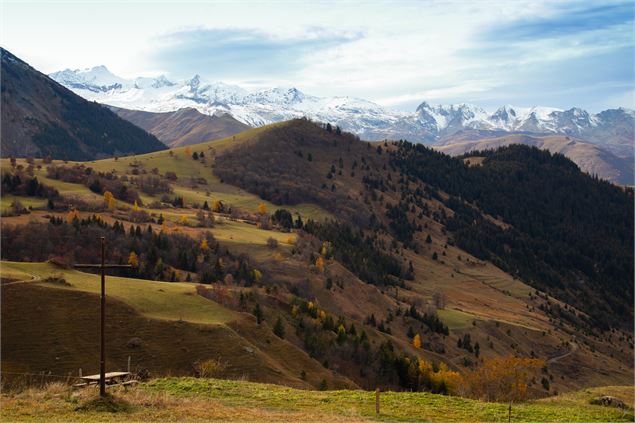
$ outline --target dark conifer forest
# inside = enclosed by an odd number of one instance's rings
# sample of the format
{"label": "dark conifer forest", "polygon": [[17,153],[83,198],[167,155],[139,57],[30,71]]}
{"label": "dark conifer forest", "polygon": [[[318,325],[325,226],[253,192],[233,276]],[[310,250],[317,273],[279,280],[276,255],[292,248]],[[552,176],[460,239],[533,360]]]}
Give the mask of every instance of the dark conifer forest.
{"label": "dark conifer forest", "polygon": [[[420,145],[400,142],[396,151],[392,154],[391,161],[407,178],[423,182],[432,188],[450,194],[445,204],[456,213],[444,223],[459,247],[484,260],[490,260],[498,266],[539,289],[544,290],[588,313],[596,323],[604,327],[632,326],[633,278],[633,189],[616,186],[583,173],[573,162],[561,155],[519,145],[488,151],[470,153],[471,157],[485,157],[481,165],[468,165],[469,157],[451,158]],[[511,226],[496,224],[495,218]],[[483,213],[494,218],[488,220]]]}

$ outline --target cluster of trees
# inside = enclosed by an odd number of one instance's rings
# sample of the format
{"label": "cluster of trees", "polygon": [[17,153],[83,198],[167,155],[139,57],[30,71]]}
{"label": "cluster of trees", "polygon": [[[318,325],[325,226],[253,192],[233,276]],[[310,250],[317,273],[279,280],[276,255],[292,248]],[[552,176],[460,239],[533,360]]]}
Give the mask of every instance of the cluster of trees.
{"label": "cluster of trees", "polygon": [[[481,166],[468,166],[459,158],[451,158],[420,145],[399,142],[395,151],[391,153],[391,165],[399,169],[405,178],[432,187],[428,192],[455,212],[451,218],[444,215],[437,216],[453,234],[456,244],[480,259],[489,260],[535,287],[547,292],[583,310],[594,318],[594,324],[604,328],[632,324],[634,241],[633,189],[619,187],[582,173],[575,164],[563,156],[520,145],[505,147],[495,151],[475,152],[470,154],[486,157]],[[508,229],[483,217],[484,212],[510,225]],[[437,192],[441,190],[451,196],[445,201]]]}
{"label": "cluster of trees", "polygon": [[[510,356],[485,359],[481,365],[465,373],[462,379],[462,390],[461,394],[485,401],[508,402],[512,401],[517,402],[527,399],[529,386],[545,367],[545,361],[541,359],[516,357]],[[546,383],[542,382],[544,388]]]}
{"label": "cluster of trees", "polygon": [[478,342],[472,343],[471,337],[469,333],[465,333],[463,337],[457,340],[457,347],[465,350],[471,353],[474,353],[477,358],[480,354],[480,345]]}
{"label": "cluster of trees", "polygon": [[[365,372],[373,372],[375,355],[373,354],[369,338],[364,330],[358,330],[353,323],[349,324],[341,317],[336,317],[316,306],[313,302],[295,298],[292,302],[291,314],[294,319],[294,324],[296,328],[296,335],[303,341],[305,349],[312,357],[321,361],[325,367],[329,367],[329,361],[351,361],[363,367]],[[343,369],[345,373],[350,369]]]}
{"label": "cluster of trees", "polygon": [[413,245],[413,236],[418,229],[418,228],[414,220],[411,221],[408,217],[408,212],[410,207],[407,203],[401,202],[399,204],[394,206],[387,203],[386,210],[387,208],[386,215],[390,221],[389,226],[394,236],[406,246],[411,248]]}
{"label": "cluster of trees", "polygon": [[448,369],[446,363],[428,362],[422,358],[414,357],[396,351],[391,341],[386,341],[381,344],[378,350],[379,373],[387,380],[396,383],[402,388],[417,391],[427,391],[444,394],[453,394],[459,391],[461,383],[461,377],[459,373]]}
{"label": "cluster of trees", "polygon": [[360,278],[364,282],[375,285],[396,285],[402,283],[404,279],[410,279],[414,276],[407,270],[397,258],[385,253],[378,246],[377,238],[370,236],[365,236],[361,230],[354,229],[349,225],[334,221],[320,222],[309,220],[304,226],[304,231],[330,243],[332,247],[332,255],[350,271]]}
{"label": "cluster of trees", "polygon": [[85,185],[92,191],[98,194],[103,194],[107,191],[111,192],[116,199],[130,203],[136,202],[142,204],[141,199],[136,189],[132,187],[112,172],[96,172],[91,167],[87,167],[83,165],[67,166],[58,166],[52,165],[47,167],[47,177],[53,179],[61,180],[66,182]]}
{"label": "cluster of trees", "polygon": [[1,190],[3,194],[11,194],[21,196],[39,197],[41,198],[54,199],[59,197],[59,192],[54,188],[44,184],[38,181],[37,177],[26,175],[19,172],[13,173],[7,172],[3,172],[1,180]]}
{"label": "cluster of trees", "polygon": [[65,263],[84,262],[92,262],[100,255],[98,239],[104,235],[108,246],[108,260],[117,263],[130,263],[136,267],[132,270],[123,270],[126,274],[148,279],[168,281],[185,280],[196,280],[206,284],[224,280],[227,274],[231,274],[233,281],[250,285],[263,276],[259,271],[257,275],[250,266],[247,257],[233,255],[226,249],[220,246],[209,232],[203,234],[201,239],[195,239],[185,234],[154,230],[151,225],[144,227],[132,225],[126,230],[124,224],[116,221],[111,226],[95,214],[82,219],[76,211],[71,211],[65,220],[53,217],[50,223],[40,223],[32,222],[25,225],[3,225],[1,237],[3,246],[1,255],[4,260],[25,261],[44,261],[52,259]]}
{"label": "cluster of trees", "polygon": [[428,313],[427,312],[421,313],[416,309],[415,305],[411,305],[411,306],[405,313],[405,315],[413,318],[425,324],[433,332],[445,335],[449,335],[449,330],[447,326],[440,320],[436,312]]}

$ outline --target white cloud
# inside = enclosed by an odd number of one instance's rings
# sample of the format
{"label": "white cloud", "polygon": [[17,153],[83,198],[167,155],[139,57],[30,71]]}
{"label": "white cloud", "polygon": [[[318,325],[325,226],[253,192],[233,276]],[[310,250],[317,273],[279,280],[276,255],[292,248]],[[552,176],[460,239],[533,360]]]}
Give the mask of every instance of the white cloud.
{"label": "white cloud", "polygon": [[[448,2],[416,2],[269,3],[261,2],[212,3],[152,2],[122,3],[107,6],[102,3],[5,3],[3,12],[2,41],[4,46],[44,72],[104,64],[123,77],[164,73],[177,78],[200,74],[211,79],[220,79],[254,88],[275,85],[292,85],[314,95],[346,95],[367,98],[388,106],[410,109],[421,101],[468,101],[483,105],[493,100],[523,105],[536,102],[548,105],[558,102],[591,107],[627,97],[626,90],[615,88],[591,93],[585,87],[612,82],[612,87],[633,84],[633,19],[627,3],[616,2],[602,7],[579,1],[551,2],[522,1]],[[222,48],[220,35],[238,37]],[[567,70],[567,65],[584,63],[585,69]],[[616,52],[631,49],[631,58],[619,56]],[[557,98],[554,92],[569,93]]]}

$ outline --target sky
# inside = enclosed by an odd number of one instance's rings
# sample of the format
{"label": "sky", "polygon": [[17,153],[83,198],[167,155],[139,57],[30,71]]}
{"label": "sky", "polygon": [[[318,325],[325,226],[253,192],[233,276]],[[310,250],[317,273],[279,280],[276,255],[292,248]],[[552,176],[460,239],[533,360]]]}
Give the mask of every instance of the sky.
{"label": "sky", "polygon": [[147,1],[136,2],[110,1],[38,2],[1,0],[0,5],[0,45],[44,73],[104,65],[119,77],[130,78],[164,74],[170,79],[185,79],[197,74],[207,80],[236,84],[250,90],[280,86],[297,88],[306,93],[319,96],[349,96],[367,99],[389,108],[412,112],[419,103],[470,103],[492,110],[504,104],[519,106],[581,107],[593,112],[616,107],[635,108],[635,1],[626,1],[430,1],[384,2],[378,1],[304,2],[276,1],[190,2]]}

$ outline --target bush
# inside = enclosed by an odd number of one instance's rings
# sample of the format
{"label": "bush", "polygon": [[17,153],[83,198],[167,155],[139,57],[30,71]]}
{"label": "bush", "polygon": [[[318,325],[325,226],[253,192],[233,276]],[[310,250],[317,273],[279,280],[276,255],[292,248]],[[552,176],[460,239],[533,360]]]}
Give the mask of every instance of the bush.
{"label": "bush", "polygon": [[193,366],[196,376],[200,378],[212,378],[221,376],[227,366],[227,363],[223,362],[219,359],[206,359],[208,360],[199,361],[195,362]]}
{"label": "bush", "polygon": [[267,240],[267,247],[271,249],[276,249],[278,246],[278,241],[272,237],[269,237]]}

